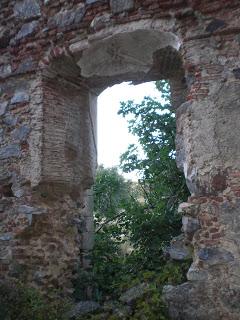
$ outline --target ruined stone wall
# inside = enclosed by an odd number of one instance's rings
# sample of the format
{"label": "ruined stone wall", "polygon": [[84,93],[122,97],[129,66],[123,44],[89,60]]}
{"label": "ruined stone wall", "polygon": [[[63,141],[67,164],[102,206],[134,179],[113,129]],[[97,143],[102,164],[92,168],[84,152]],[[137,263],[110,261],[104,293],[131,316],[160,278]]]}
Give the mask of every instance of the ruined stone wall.
{"label": "ruined stone wall", "polygon": [[91,247],[92,219],[90,206],[91,190],[96,166],[96,96],[109,85],[131,80],[135,83],[165,78],[170,79],[177,118],[177,159],[179,167],[183,170],[192,195],[186,204],[181,205],[186,242],[193,246],[193,264],[188,273],[188,282],[180,286],[164,288],[172,319],[239,319],[240,281],[239,220],[240,174],[239,119],[240,65],[239,61],[240,31],[240,5],[238,0],[201,1],[193,0],[70,0],[1,0],[0,5],[0,220],[0,277],[23,277],[25,281],[40,287],[63,287],[71,291],[71,281],[78,266],[89,265],[83,257]]}

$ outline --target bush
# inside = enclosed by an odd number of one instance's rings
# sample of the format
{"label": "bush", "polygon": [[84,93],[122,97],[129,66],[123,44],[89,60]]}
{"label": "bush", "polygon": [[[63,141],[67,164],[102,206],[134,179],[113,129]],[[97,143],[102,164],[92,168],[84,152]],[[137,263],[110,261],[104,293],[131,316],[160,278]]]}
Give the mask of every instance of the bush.
{"label": "bush", "polygon": [[2,282],[0,286],[0,320],[63,320],[67,320],[66,315],[67,310],[69,306],[68,302],[54,294],[49,295],[48,298],[44,297],[37,289],[27,287],[21,283],[13,282]]}

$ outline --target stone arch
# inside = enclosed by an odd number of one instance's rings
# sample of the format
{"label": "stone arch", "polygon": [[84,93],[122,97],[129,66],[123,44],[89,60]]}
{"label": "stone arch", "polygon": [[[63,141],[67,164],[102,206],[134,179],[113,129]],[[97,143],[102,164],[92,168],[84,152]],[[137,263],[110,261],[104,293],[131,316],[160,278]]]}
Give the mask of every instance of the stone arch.
{"label": "stone arch", "polygon": [[[90,189],[93,183],[97,162],[96,127],[97,105],[97,96],[108,86],[125,81],[131,81],[135,83],[164,79],[169,79],[181,86],[185,86],[181,58],[179,51],[180,45],[178,37],[171,33],[149,28],[132,30],[129,26],[125,32],[120,32],[117,28],[117,32],[100,39],[92,40],[86,45],[86,40],[75,45],[74,53],[69,54],[66,49],[61,50],[56,48],[50,54],[49,64],[43,71],[42,81],[43,95],[43,138],[41,162],[41,176],[38,184],[42,190],[50,186],[56,190],[62,188],[62,192],[75,194],[76,199],[82,203],[81,215],[84,221],[85,229],[81,231],[81,252],[80,257],[83,265],[87,267],[89,263],[85,257],[92,246],[93,230],[93,219],[91,209],[91,203]],[[185,92],[181,90],[181,96]]]}

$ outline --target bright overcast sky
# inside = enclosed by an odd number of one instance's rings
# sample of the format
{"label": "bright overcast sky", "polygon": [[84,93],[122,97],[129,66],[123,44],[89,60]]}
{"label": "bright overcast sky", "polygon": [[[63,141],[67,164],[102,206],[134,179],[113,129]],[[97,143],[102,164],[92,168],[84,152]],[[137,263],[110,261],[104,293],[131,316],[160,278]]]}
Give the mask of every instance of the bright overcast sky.
{"label": "bright overcast sky", "polygon": [[[141,102],[145,95],[160,99],[160,94],[155,87],[154,82],[150,82],[134,86],[125,82],[106,89],[98,98],[98,163],[102,164],[106,167],[119,166],[120,155],[126,151],[129,144],[134,143],[137,141],[135,137],[128,133],[128,129],[127,120],[117,114],[120,106],[120,101],[134,100],[136,102]],[[136,180],[136,176],[131,174],[126,176],[127,178]]]}

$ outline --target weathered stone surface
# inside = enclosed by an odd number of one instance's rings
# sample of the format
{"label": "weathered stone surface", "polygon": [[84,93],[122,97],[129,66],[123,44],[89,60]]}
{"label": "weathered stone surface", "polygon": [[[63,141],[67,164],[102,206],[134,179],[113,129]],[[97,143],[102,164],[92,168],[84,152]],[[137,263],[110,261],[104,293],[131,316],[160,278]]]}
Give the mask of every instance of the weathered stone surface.
{"label": "weathered stone surface", "polygon": [[30,131],[30,128],[27,126],[22,126],[20,127],[15,129],[12,133],[13,138],[17,141],[21,141],[19,142],[25,141]]}
{"label": "weathered stone surface", "polygon": [[110,5],[111,9],[114,14],[119,13],[121,12],[130,10],[134,8],[134,0],[110,0]]}
{"label": "weathered stone surface", "polygon": [[12,70],[11,65],[1,65],[0,68],[0,79],[3,78],[7,77],[8,76],[12,73]]}
{"label": "weathered stone surface", "polygon": [[215,265],[228,263],[234,261],[234,257],[232,253],[222,248],[202,248],[204,249],[200,249],[197,254],[200,260],[204,261],[205,262],[209,265],[211,266]]}
{"label": "weathered stone surface", "polygon": [[17,210],[18,213],[25,214],[36,214],[36,215],[45,213],[48,211],[44,208],[39,208],[33,207],[26,205],[22,205],[18,206],[16,210]]}
{"label": "weathered stone surface", "polygon": [[95,31],[105,27],[108,25],[109,25],[111,18],[110,14],[103,14],[105,15],[98,16],[93,19],[91,23],[91,28],[95,30]]}
{"label": "weathered stone surface", "polygon": [[106,0],[86,0],[86,4],[93,4],[100,1],[103,2]]}
{"label": "weathered stone surface", "polygon": [[200,225],[198,219],[193,218],[186,216],[185,215],[182,219],[182,221],[183,229],[184,233],[191,235],[193,235],[195,231],[197,231],[200,227]]}
{"label": "weathered stone surface", "polygon": [[7,115],[3,118],[3,122],[6,126],[11,127],[15,126],[17,123],[18,118],[17,117],[10,114],[8,115]]}
{"label": "weathered stone surface", "polygon": [[21,62],[18,67],[16,71],[14,72],[17,74],[26,73],[32,71],[36,68],[36,65],[31,57],[28,57],[22,61]]}
{"label": "weathered stone surface", "polygon": [[2,48],[6,48],[8,45],[10,41],[10,33],[9,29],[3,26],[1,26],[0,29],[0,49]]}
{"label": "weathered stone surface", "polygon": [[27,91],[23,90],[17,90],[14,94],[14,95],[11,100],[11,104],[24,103],[29,101],[29,95]]}
{"label": "weathered stone surface", "polygon": [[87,315],[87,314],[95,312],[101,308],[99,304],[100,303],[98,303],[94,301],[81,301],[75,305],[69,313],[68,315],[70,319],[74,319],[80,316]]}
{"label": "weathered stone surface", "polygon": [[209,23],[206,29],[206,31],[211,33],[219,29],[219,28],[223,28],[226,25],[224,21],[219,19],[215,19]]}
{"label": "weathered stone surface", "polygon": [[188,271],[187,275],[187,279],[190,281],[206,281],[208,277],[208,274],[206,270],[203,270],[197,267],[196,267],[193,263]]}
{"label": "weathered stone surface", "polygon": [[20,40],[24,38],[33,34],[37,29],[38,25],[38,21],[32,21],[32,22],[24,24],[21,28],[19,32],[17,34],[15,38],[15,40]]}
{"label": "weathered stone surface", "polygon": [[17,144],[12,144],[10,145],[9,145],[5,147],[0,148],[0,160],[2,160],[14,157],[19,157],[20,155],[20,146]]}
{"label": "weathered stone surface", "polygon": [[0,236],[0,241],[8,241],[12,239],[12,234],[10,233],[6,233]]}
{"label": "weathered stone surface", "polygon": [[14,6],[14,14],[15,16],[24,20],[31,18],[35,18],[41,16],[40,5],[38,1],[39,0],[18,0]]}
{"label": "weathered stone surface", "polygon": [[50,28],[54,28],[55,27],[59,28],[63,28],[67,27],[71,25],[79,24],[82,20],[85,14],[85,6],[83,5],[76,8],[73,10],[65,10],[58,13],[56,15],[49,19],[49,23],[48,23]]}
{"label": "weathered stone surface", "polygon": [[6,102],[0,102],[0,116],[4,115],[7,109],[8,103],[9,102],[4,101]]}
{"label": "weathered stone surface", "polygon": [[170,246],[165,249],[165,252],[168,253],[173,260],[178,260],[180,261],[185,260],[191,258],[191,249],[188,244],[187,246],[186,243],[186,242],[183,236],[181,234],[180,236],[173,238],[173,239],[170,244]]}

